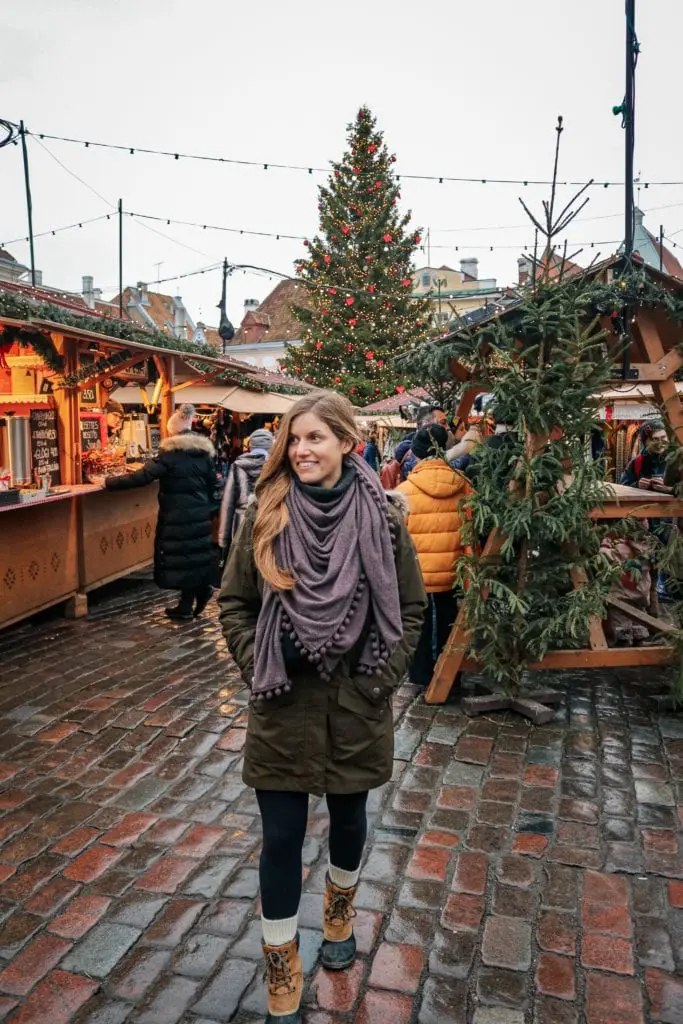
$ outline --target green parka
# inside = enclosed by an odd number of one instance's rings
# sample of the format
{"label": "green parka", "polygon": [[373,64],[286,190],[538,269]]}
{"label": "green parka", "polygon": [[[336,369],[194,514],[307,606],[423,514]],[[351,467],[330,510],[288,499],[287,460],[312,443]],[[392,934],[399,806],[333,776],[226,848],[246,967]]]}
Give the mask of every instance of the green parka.
{"label": "green parka", "polygon": [[[415,548],[406,528],[403,514],[390,502],[389,515],[397,526],[395,552],[403,630],[403,638],[380,678],[355,673],[366,634],[340,662],[330,683],[322,682],[317,672],[306,665],[293,677],[291,693],[250,704],[243,774],[246,785],[260,789],[316,793],[350,794],[378,787],[390,779],[392,771],[394,736],[391,696],[403,678],[419,639],[427,602]],[[231,549],[219,596],[220,617],[227,644],[248,686],[253,676],[255,628],[261,605],[263,582],[255,566],[253,548],[255,505],[250,505]]]}

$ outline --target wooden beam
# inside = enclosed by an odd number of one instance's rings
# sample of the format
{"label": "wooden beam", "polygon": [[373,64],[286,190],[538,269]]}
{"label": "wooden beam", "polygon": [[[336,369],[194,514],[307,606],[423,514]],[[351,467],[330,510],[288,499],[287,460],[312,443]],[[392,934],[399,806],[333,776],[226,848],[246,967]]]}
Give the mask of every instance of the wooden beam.
{"label": "wooden beam", "polygon": [[[674,648],[665,645],[657,646],[645,645],[640,647],[624,648],[609,648],[604,651],[592,651],[588,649],[574,650],[559,650],[549,652],[542,661],[530,664],[528,668],[533,671],[590,668],[612,668],[666,665],[672,661],[675,653]],[[481,670],[480,664],[474,659],[465,659],[460,667],[462,672],[477,672]]]}
{"label": "wooden beam", "polygon": [[[469,632],[465,627],[465,607],[462,601],[447,642],[436,664],[433,676],[425,695],[425,703],[444,703],[448,696],[462,668],[469,642]],[[482,561],[498,554],[504,542],[503,536],[494,529],[489,536],[485,544],[480,557]]]}
{"label": "wooden beam", "polygon": [[[593,616],[589,623],[589,645],[591,650],[596,651],[604,651],[609,647],[605,635],[601,618],[598,616]],[[574,567],[570,572],[570,576],[574,589],[578,589],[587,582],[587,576],[584,570],[579,567]]]}
{"label": "wooden beam", "polygon": [[167,423],[174,410],[175,403],[173,390],[175,381],[175,361],[174,357],[155,357],[155,364],[162,380],[161,413],[161,438],[167,437]]}
{"label": "wooden beam", "polygon": [[[56,388],[53,395],[57,411],[59,426],[59,440],[61,475],[62,484],[78,484],[82,482],[80,445],[80,423],[79,418],[80,394],[77,389],[62,389]],[[73,339],[53,334],[53,341],[61,348],[64,361],[64,374],[76,373],[78,367],[77,342]]]}
{"label": "wooden beam", "polygon": [[673,633],[677,632],[676,627],[671,623],[653,616],[627,602],[610,595],[607,599],[607,603],[630,618],[659,632],[666,633]]}
{"label": "wooden beam", "polygon": [[639,505],[628,503],[621,504],[612,501],[605,503],[604,507],[593,509],[590,513],[590,517],[594,519],[622,519],[635,518],[639,519],[668,518],[678,518],[683,517],[683,500],[675,499],[659,502],[649,502],[644,498],[643,503]]}
{"label": "wooden beam", "polygon": [[[672,350],[654,363],[633,363],[630,368],[637,373],[637,383],[645,383],[670,379],[683,365],[683,358],[676,348]],[[618,379],[623,385],[623,380],[615,374],[615,380]]]}

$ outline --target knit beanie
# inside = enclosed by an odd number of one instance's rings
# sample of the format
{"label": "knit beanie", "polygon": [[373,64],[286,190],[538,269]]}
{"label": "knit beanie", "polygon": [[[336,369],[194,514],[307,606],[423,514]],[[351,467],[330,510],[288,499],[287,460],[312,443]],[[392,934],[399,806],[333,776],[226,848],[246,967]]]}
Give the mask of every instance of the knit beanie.
{"label": "knit beanie", "polygon": [[445,450],[448,440],[448,433],[445,428],[437,424],[431,424],[431,425],[418,431],[415,435],[412,444],[412,453],[419,459],[424,459],[438,455],[439,450]]}
{"label": "knit beanie", "polygon": [[250,435],[250,450],[261,449],[269,452],[273,446],[274,440],[273,434],[269,431],[264,429],[258,429]]}

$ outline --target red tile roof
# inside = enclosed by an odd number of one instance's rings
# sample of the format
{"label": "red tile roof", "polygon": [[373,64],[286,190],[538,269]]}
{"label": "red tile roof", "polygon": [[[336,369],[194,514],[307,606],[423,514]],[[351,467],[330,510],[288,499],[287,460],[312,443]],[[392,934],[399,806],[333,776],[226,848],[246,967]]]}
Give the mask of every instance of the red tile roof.
{"label": "red tile roof", "polygon": [[[30,301],[47,302],[82,315],[107,316],[118,319],[118,307],[111,303],[97,302],[94,309],[90,309],[81,295],[73,293],[63,292],[40,286],[34,287],[29,284],[17,282],[0,281],[0,290],[10,291],[21,295]],[[124,320],[128,318],[124,307]]]}
{"label": "red tile roof", "polygon": [[357,410],[360,414],[369,413],[386,414],[397,413],[400,407],[406,405],[412,401],[422,402],[431,400],[431,395],[423,388],[417,387],[399,394],[394,395],[376,402]]}
{"label": "red tile roof", "polygon": [[275,342],[290,342],[300,339],[300,326],[290,309],[291,304],[306,305],[307,292],[302,283],[295,280],[288,279],[280,282],[255,311],[251,311],[246,314],[239,329],[228,346]]}
{"label": "red tile roof", "polygon": [[[149,305],[144,304],[145,311],[152,320],[156,328],[169,334],[174,335],[173,331],[175,303],[173,297],[165,294],[148,291]],[[136,306],[139,301],[137,289],[126,287],[123,293],[123,305],[131,320],[145,327],[150,328],[149,322]],[[183,336],[185,340],[191,341],[194,332],[192,327],[186,322]],[[110,301],[118,307],[118,295]]]}

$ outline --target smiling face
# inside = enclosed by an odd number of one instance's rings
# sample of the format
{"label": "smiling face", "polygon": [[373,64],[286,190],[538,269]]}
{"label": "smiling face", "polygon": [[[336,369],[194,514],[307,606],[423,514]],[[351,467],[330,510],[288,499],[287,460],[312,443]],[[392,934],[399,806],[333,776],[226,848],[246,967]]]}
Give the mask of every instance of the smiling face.
{"label": "smiling face", "polygon": [[329,488],[333,487],[339,480],[342,474],[343,457],[352,451],[353,441],[341,441],[326,423],[311,411],[296,417],[292,422],[289,435],[287,453],[291,468],[301,483]]}
{"label": "smiling face", "polygon": [[662,429],[654,431],[646,443],[647,450],[652,454],[662,454],[668,446],[668,439],[666,431]]}

